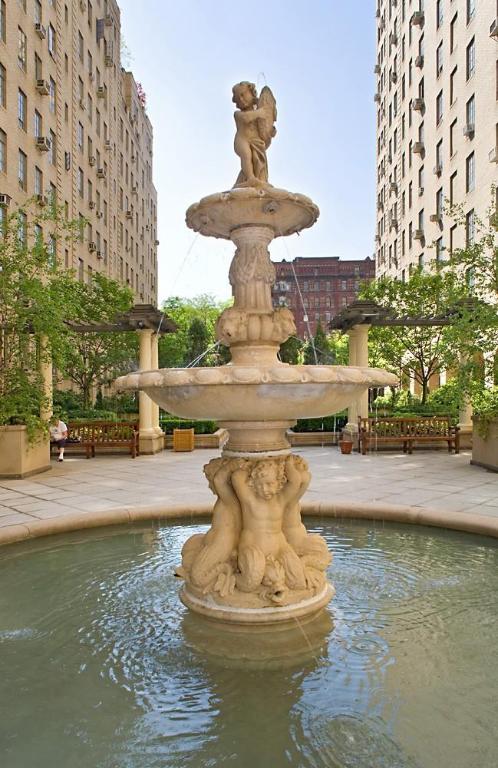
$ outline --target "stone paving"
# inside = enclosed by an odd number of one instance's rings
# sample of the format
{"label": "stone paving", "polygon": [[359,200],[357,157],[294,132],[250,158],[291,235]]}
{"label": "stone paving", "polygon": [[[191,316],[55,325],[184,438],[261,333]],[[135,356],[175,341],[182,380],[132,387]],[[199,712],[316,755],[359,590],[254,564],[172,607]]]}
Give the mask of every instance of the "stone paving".
{"label": "stone paving", "polygon": [[[102,455],[92,459],[68,455],[64,463],[53,462],[51,471],[23,480],[0,480],[0,527],[89,512],[104,512],[109,510],[154,504],[177,505],[208,504],[214,501],[202,472],[202,466],[220,452],[209,450],[197,450],[191,453],[177,453],[165,451],[155,456],[143,456],[133,460],[127,455]],[[294,449],[309,462],[314,479],[303,501],[401,504],[436,511],[485,515],[498,518],[498,474],[470,465],[470,453],[450,454],[444,451],[416,451],[411,457],[397,452],[379,452],[364,457],[357,454],[343,457],[335,446]]]}

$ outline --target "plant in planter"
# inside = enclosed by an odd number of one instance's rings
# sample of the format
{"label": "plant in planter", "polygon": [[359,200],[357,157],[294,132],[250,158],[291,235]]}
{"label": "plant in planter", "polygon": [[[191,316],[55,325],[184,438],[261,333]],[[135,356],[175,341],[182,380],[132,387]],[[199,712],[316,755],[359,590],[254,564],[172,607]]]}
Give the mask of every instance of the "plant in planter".
{"label": "plant in planter", "polygon": [[339,446],[342,454],[347,455],[351,454],[353,446],[353,442],[351,440],[343,438],[338,443]]}

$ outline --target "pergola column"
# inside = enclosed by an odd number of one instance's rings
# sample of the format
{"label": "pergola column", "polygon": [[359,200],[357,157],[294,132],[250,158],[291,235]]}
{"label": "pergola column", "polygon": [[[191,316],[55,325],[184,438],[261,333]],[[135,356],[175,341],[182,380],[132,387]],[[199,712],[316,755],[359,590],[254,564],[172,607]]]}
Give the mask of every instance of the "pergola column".
{"label": "pergola column", "polygon": [[[353,366],[368,367],[368,336],[370,324],[359,324],[354,326],[348,331],[349,341],[349,365]],[[348,410],[348,422],[345,428],[350,434],[358,434],[358,417],[364,418],[368,417],[368,390],[351,404]]]}
{"label": "pergola column", "polygon": [[[145,392],[139,391],[139,449],[141,454],[153,454],[163,449],[163,440],[159,436],[153,426],[153,402]],[[146,328],[138,330],[139,342],[139,370],[151,370],[152,366],[152,340],[153,330]]]}
{"label": "pergola column", "polygon": [[49,421],[53,413],[53,368],[51,354],[47,337],[42,334],[39,341],[39,370],[43,385],[43,391],[45,398],[45,402],[41,407],[40,412],[40,416],[44,421]]}
{"label": "pergola column", "polygon": [[[161,438],[164,438],[164,433],[161,429],[159,420],[160,412],[159,405],[151,401],[151,419],[152,427]],[[151,369],[154,370],[159,368],[159,362],[158,345],[159,337],[157,333],[152,333],[151,338]]]}
{"label": "pergola column", "polygon": [[[460,429],[460,444],[462,448],[466,448],[471,447],[472,443],[473,422],[472,421],[473,410],[469,396],[465,394],[462,400],[461,406],[459,410],[458,425]],[[461,361],[462,367],[467,363],[467,358],[462,355]]]}

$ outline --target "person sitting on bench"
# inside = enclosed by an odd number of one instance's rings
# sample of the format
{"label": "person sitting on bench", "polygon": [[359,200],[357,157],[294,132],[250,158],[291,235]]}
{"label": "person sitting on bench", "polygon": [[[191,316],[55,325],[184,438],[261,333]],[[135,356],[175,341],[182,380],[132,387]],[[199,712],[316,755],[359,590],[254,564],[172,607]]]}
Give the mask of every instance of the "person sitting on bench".
{"label": "person sitting on bench", "polygon": [[50,423],[50,441],[57,446],[59,451],[58,460],[61,463],[64,459],[64,448],[66,444],[68,433],[67,425],[57,416],[53,416]]}

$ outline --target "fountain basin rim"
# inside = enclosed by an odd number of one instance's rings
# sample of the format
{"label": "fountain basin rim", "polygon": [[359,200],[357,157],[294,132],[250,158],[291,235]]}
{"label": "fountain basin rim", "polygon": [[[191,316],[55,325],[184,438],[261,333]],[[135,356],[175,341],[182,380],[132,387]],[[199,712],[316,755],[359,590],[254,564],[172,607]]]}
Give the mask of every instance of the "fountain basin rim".
{"label": "fountain basin rim", "polygon": [[[0,546],[52,535],[97,528],[105,528],[118,525],[127,527],[137,522],[168,520],[186,520],[191,522],[200,517],[210,518],[213,506],[209,504],[171,505],[164,503],[148,504],[130,508],[126,507],[100,512],[91,512],[44,519],[31,522],[19,523],[0,528]],[[303,516],[321,516],[338,519],[361,519],[418,525],[459,531],[498,539],[498,518],[484,515],[476,515],[449,510],[445,511],[404,505],[339,501],[334,502],[303,502],[302,509]]]}
{"label": "fountain basin rim", "polygon": [[198,202],[191,205],[186,212],[186,223],[189,228],[204,235],[225,239],[231,239],[231,233],[239,228],[249,226],[263,226],[271,229],[275,237],[290,235],[312,226],[319,218],[319,207],[308,197],[299,193],[294,193],[287,190],[266,185],[261,187],[234,188],[205,196]]}
{"label": "fountain basin rim", "polygon": [[218,367],[168,368],[133,372],[120,377],[115,382],[117,388],[122,391],[127,390],[149,389],[195,385],[207,386],[212,385],[293,384],[315,383],[319,384],[332,383],[336,386],[365,385],[370,386],[397,386],[398,378],[393,374],[381,369],[365,367],[313,365],[290,365],[281,363],[272,365],[256,366],[227,365]]}

